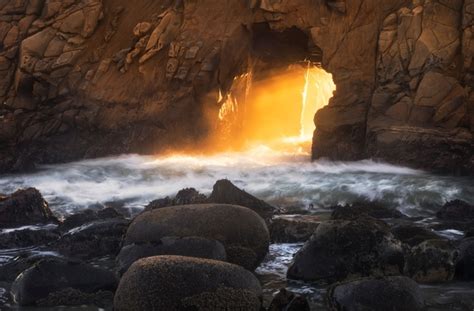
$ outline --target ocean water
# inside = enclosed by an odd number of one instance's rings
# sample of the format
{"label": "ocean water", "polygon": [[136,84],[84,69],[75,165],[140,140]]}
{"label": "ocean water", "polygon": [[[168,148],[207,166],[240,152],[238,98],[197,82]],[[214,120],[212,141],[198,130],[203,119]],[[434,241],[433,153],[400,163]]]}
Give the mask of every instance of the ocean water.
{"label": "ocean water", "polygon": [[355,162],[310,161],[308,153],[276,151],[266,146],[258,146],[244,152],[231,152],[212,155],[184,155],[150,156],[128,155],[75,162],[66,164],[44,166],[34,173],[15,175],[0,176],[0,193],[10,193],[19,188],[35,187],[40,190],[54,212],[60,215],[67,215],[85,208],[113,202],[137,211],[141,209],[151,200],[173,195],[182,188],[193,187],[205,194],[210,194],[214,183],[220,179],[229,179],[239,187],[260,198],[278,207],[306,210],[312,205],[311,211],[316,212],[323,211],[331,205],[348,203],[358,200],[378,200],[411,216],[429,216],[448,200],[461,199],[474,203],[474,179],[432,175],[421,171],[368,160]]}

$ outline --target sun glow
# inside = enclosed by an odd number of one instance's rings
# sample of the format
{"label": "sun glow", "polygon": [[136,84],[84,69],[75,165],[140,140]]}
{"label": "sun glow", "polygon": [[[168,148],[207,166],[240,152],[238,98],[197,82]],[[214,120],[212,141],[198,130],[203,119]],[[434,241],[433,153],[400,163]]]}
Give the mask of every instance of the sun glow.
{"label": "sun glow", "polygon": [[224,145],[225,149],[250,150],[261,144],[280,151],[308,152],[310,148],[313,134],[315,129],[314,120],[315,112],[327,105],[336,88],[331,75],[322,69],[308,62],[302,66],[297,64],[284,71],[277,72],[264,79],[251,81],[251,75],[240,76],[235,79],[233,88],[225,95],[219,92],[220,109],[218,113],[218,125],[215,135],[219,139],[213,139],[211,145],[218,149]]}

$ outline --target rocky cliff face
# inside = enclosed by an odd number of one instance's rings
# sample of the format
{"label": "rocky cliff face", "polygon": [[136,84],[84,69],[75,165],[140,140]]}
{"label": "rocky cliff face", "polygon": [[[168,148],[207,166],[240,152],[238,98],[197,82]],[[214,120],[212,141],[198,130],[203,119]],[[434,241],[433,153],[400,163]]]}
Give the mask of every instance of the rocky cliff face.
{"label": "rocky cliff face", "polygon": [[[313,156],[349,160],[371,157],[446,172],[474,173],[474,94],[471,90],[474,70],[473,0],[349,0],[142,0],[131,2],[124,0],[0,0],[0,171],[23,169],[37,163],[48,163],[127,152],[155,153],[171,146],[189,145],[207,135],[206,112],[219,109],[217,101],[219,91],[226,92],[231,88],[235,77],[247,72],[252,63],[256,69],[309,59],[321,62],[326,70],[333,74],[337,91],[329,106],[318,112],[315,119],[318,129],[314,137]],[[267,35],[290,41],[296,30],[308,39],[298,52],[291,51],[278,59],[268,59],[259,50]]]}

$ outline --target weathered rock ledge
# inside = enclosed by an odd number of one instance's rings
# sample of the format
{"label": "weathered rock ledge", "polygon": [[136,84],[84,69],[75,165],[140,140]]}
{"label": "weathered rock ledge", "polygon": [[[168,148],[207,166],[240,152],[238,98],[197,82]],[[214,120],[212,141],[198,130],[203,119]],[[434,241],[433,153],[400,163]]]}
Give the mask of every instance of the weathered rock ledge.
{"label": "weathered rock ledge", "polygon": [[[472,91],[474,66],[474,0],[433,1],[415,0],[336,0],[261,0],[139,1],[132,4],[128,1],[79,0],[59,1],[18,0],[0,2],[0,172],[23,170],[40,163],[53,163],[127,152],[154,153],[172,147],[191,147],[209,132],[208,115],[218,111],[217,94],[229,92],[235,77],[248,72],[250,63],[259,63],[255,70],[284,66],[308,59],[321,63],[333,76],[337,90],[329,105],[317,113],[315,120],[318,129],[314,137],[313,156],[342,160],[354,160],[370,157],[447,173],[474,174],[474,95]],[[265,49],[275,50],[276,57],[268,58],[256,46],[266,45],[266,36],[297,32],[307,38],[298,49],[276,49],[270,41]]]}

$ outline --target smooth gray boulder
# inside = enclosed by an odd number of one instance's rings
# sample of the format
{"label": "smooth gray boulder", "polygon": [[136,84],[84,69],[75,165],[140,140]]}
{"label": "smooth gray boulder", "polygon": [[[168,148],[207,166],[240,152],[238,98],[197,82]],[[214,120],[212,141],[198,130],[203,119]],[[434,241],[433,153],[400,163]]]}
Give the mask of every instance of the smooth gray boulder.
{"label": "smooth gray boulder", "polygon": [[145,212],[135,218],[129,227],[125,237],[125,245],[154,242],[158,242],[167,237],[200,237],[221,242],[225,247],[228,261],[242,266],[250,270],[254,270],[262,262],[268,251],[270,241],[269,232],[264,220],[252,210],[240,206],[220,204],[204,204],[200,205],[189,205],[168,207]]}

